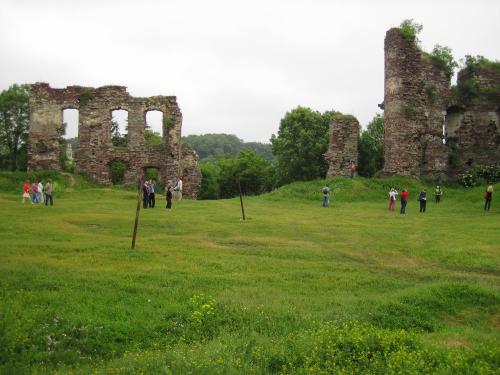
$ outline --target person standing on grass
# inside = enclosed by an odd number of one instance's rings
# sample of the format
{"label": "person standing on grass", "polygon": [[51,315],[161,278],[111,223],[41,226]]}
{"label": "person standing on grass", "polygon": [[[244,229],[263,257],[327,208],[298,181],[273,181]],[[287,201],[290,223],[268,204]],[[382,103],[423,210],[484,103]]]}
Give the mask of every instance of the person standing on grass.
{"label": "person standing on grass", "polygon": [[394,187],[390,189],[389,196],[390,200],[389,205],[389,211],[394,211],[395,209],[395,203],[398,193],[395,189]]}
{"label": "person standing on grass", "polygon": [[39,181],[35,180],[32,185],[31,188],[32,199],[32,203],[36,204],[39,203],[38,200],[38,182]]}
{"label": "person standing on grass", "polygon": [[149,207],[149,196],[150,190],[148,181],[146,180],[143,185],[143,208],[146,209]]}
{"label": "person standing on grass", "polygon": [[44,198],[43,191],[44,187],[41,179],[38,184],[38,188],[37,199],[39,203],[43,204],[44,202]]}
{"label": "person standing on grass", "polygon": [[326,185],[322,188],[323,198],[322,207],[329,207],[330,199],[330,189],[328,185]]}
{"label": "person standing on grass", "polygon": [[167,187],[166,198],[166,207],[167,209],[171,209],[172,205],[172,190],[171,186],[169,186]]}
{"label": "person standing on grass", "polygon": [[426,211],[426,190],[424,189],[420,192],[419,197],[420,207],[420,211],[421,213],[425,213]]}
{"label": "person standing on grass", "polygon": [[487,211],[485,210],[489,211],[490,209],[492,198],[493,190],[493,186],[491,185],[489,185],[485,193],[484,200],[485,198],[484,210]]}
{"label": "person standing on grass", "polygon": [[353,161],[351,161],[350,168],[350,177],[353,178],[357,176],[357,167],[355,162]]}
{"label": "person standing on grass", "polygon": [[437,185],[435,189],[435,200],[436,204],[439,204],[441,199],[442,191],[439,185]]}
{"label": "person standing on grass", "polygon": [[53,192],[53,188],[52,181],[49,179],[46,184],[45,187],[45,205],[47,206],[49,201],[50,201],[50,205],[53,206],[53,195],[52,197]]}
{"label": "person standing on grass", "polygon": [[24,205],[26,197],[32,204],[34,203],[31,201],[30,192],[30,184],[29,180],[26,180],[24,183],[23,187],[22,202]]}
{"label": "person standing on grass", "polygon": [[400,214],[404,214],[406,213],[406,209],[407,203],[409,196],[409,192],[405,189],[404,188],[401,194],[401,205]]}
{"label": "person standing on grass", "polygon": [[156,187],[155,182],[154,180],[150,180],[150,185],[149,183],[150,188],[149,201],[149,206],[150,208],[154,208],[155,206],[155,195]]}
{"label": "person standing on grass", "polygon": [[182,176],[177,180],[177,188],[176,195],[176,199],[180,201],[182,198],[182,191],[183,187]]}

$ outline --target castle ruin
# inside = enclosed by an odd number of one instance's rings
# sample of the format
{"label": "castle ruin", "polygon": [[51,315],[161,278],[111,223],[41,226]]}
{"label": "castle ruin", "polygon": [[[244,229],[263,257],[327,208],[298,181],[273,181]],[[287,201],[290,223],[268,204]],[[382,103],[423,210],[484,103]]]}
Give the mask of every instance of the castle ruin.
{"label": "castle ruin", "polygon": [[[197,163],[198,157],[190,147],[181,143],[182,115],[175,96],[156,96],[144,98],[132,97],[123,86],[105,86],[97,88],[72,86],[62,89],[51,88],[48,84],[38,83],[31,85],[30,102],[30,120],[28,158],[28,170],[43,169],[62,170],[59,158],[61,152],[59,140],[63,123],[63,109],[75,109],[79,110],[78,143],[75,158],[75,172],[86,174],[98,183],[107,184],[111,183],[111,162],[120,161],[128,165],[124,177],[124,183],[137,183],[138,179],[144,178],[146,168],[157,168],[158,178],[163,183],[178,176],[183,176],[183,191],[185,195],[195,198],[201,181],[201,174]],[[154,110],[163,113],[163,124],[162,145],[148,146],[145,139],[146,113]],[[111,122],[113,110],[128,110],[128,133],[126,146],[114,146],[112,140]]]}
{"label": "castle ruin", "polygon": [[[458,75],[457,87],[453,89],[450,85],[450,77],[445,67],[437,62],[428,54],[420,50],[414,41],[405,39],[399,29],[393,28],[387,32],[385,40],[384,138],[384,173],[390,175],[403,175],[435,177],[455,175],[473,166],[482,164],[489,165],[500,162],[500,101],[498,97],[478,94],[491,92],[500,88],[500,73],[478,63],[476,67],[463,69]],[[472,82],[475,88],[475,97],[469,100],[461,93],[461,89]]]}
{"label": "castle ruin", "polygon": [[340,176],[351,176],[351,163],[353,162],[357,164],[358,140],[360,127],[359,123],[355,117],[348,115],[336,115],[332,120],[330,124],[329,137],[329,145],[328,150],[325,154],[325,158],[329,166],[327,173],[327,177]]}

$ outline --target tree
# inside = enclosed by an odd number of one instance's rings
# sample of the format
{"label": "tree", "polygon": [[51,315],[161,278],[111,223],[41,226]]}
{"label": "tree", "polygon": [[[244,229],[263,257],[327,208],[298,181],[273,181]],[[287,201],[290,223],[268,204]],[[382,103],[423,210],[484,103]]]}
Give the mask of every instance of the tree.
{"label": "tree", "polygon": [[358,143],[358,171],[361,176],[371,177],[378,171],[382,170],[384,163],[384,118],[379,114],[377,114],[368,125],[366,130],[362,131]]}
{"label": "tree", "polygon": [[20,154],[26,151],[26,144],[28,136],[29,126],[29,85],[20,85],[14,84],[0,94],[0,150],[5,150],[9,154],[2,157],[9,160],[10,170],[23,169],[19,162],[23,159]]}
{"label": "tree", "polygon": [[328,136],[330,120],[340,113],[333,111],[328,111],[322,114],[309,108],[299,106],[286,114],[280,123],[279,131],[277,136],[273,134],[271,138],[272,148],[273,153],[277,159],[277,170],[279,183],[283,184],[299,180],[310,180],[318,178],[324,178],[326,174],[328,166],[323,154],[327,151],[329,141]]}

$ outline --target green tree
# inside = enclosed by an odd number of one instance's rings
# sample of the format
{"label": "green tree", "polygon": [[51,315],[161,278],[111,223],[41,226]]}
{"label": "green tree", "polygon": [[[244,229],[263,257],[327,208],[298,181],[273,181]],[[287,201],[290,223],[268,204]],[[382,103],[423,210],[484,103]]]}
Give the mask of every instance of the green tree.
{"label": "green tree", "polygon": [[333,111],[328,111],[322,114],[309,108],[299,106],[286,114],[280,123],[279,131],[277,136],[273,134],[271,138],[272,149],[273,153],[277,159],[277,176],[279,184],[283,184],[299,180],[309,180],[325,177],[328,166],[323,154],[327,151],[329,139],[328,138],[329,126],[331,119],[340,113]]}
{"label": "green tree", "polygon": [[15,84],[0,93],[0,150],[5,150],[8,154],[3,156],[3,159],[9,160],[9,166],[11,170],[24,169],[25,165],[21,165],[20,161],[26,160],[26,156],[20,155],[27,152],[26,144],[28,136],[29,126],[29,85],[19,85]]}
{"label": "green tree", "polygon": [[384,118],[379,114],[377,114],[368,125],[367,129],[361,132],[358,142],[358,171],[361,176],[371,177],[378,171],[382,170],[384,163]]}

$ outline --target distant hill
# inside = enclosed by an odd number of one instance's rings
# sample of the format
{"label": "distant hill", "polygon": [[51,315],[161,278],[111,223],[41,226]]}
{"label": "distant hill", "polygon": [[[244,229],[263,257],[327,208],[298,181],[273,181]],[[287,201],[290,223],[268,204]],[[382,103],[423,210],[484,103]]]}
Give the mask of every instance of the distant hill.
{"label": "distant hill", "polygon": [[236,135],[224,134],[206,134],[202,135],[190,135],[182,138],[183,142],[191,146],[198,153],[201,162],[216,158],[225,153],[237,156],[240,151],[247,149],[252,150],[267,160],[271,161],[275,159],[272,153],[271,144],[255,142],[245,142],[237,137]]}

